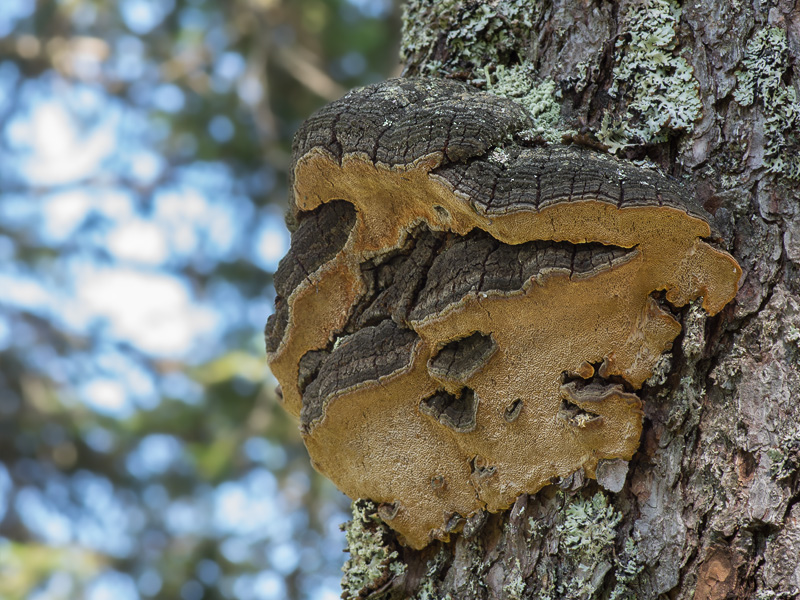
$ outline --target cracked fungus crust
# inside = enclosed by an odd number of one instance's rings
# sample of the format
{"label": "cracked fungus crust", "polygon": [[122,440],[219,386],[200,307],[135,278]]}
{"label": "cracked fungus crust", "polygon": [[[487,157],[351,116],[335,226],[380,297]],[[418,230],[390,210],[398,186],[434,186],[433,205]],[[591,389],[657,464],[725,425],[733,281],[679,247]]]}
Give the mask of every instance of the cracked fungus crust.
{"label": "cracked fungus crust", "polygon": [[[311,117],[296,135],[292,210],[298,222],[290,251],[275,276],[276,311],[266,328],[270,366],[281,385],[286,410],[298,417],[313,464],[351,497],[369,498],[380,505],[379,513],[411,547],[421,548],[434,539],[447,539],[477,510],[505,510],[520,494],[535,492],[556,477],[566,477],[582,468],[591,478],[600,459],[630,459],[638,446],[642,423],[641,401],[635,393],[681,329],[662,301],[679,307],[702,296],[704,310],[713,315],[735,296],[741,271],[733,258],[704,241],[714,236],[708,215],[668,178],[589,151],[561,146],[527,148],[513,142],[515,133],[530,127],[529,118],[515,102],[483,93],[458,82],[401,78],[354,91]],[[490,160],[500,149],[505,160]]]}

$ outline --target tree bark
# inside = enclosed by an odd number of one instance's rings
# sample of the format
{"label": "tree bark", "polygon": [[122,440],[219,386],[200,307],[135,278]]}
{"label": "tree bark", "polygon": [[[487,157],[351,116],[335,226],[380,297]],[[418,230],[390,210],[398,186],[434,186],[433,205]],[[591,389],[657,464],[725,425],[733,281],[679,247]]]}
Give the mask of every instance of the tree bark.
{"label": "tree bark", "polygon": [[[406,6],[403,47],[406,74],[455,78],[520,102],[532,117],[543,142],[570,140],[602,148],[639,165],[653,163],[682,183],[711,214],[744,272],[736,300],[711,319],[695,303],[681,311],[682,333],[641,392],[645,416],[640,448],[631,461],[606,477],[605,488],[579,473],[530,495],[520,496],[511,510],[477,519],[448,543],[437,542],[420,551],[401,546],[375,516],[376,506],[358,502],[348,532],[352,556],[345,573],[345,597],[395,597],[472,599],[569,598],[771,599],[800,597],[800,161],[800,102],[800,7],[793,1],[753,2],[656,0],[608,2],[602,0],[494,1],[410,0]],[[366,542],[381,550],[377,577],[367,574],[354,558]]]}

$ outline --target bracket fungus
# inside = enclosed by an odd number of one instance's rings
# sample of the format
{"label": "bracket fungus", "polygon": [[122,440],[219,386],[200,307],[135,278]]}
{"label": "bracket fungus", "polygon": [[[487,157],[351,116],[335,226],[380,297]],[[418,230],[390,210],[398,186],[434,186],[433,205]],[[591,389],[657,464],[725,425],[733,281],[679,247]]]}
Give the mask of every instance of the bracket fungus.
{"label": "bracket fungus", "polygon": [[276,309],[265,329],[270,366],[281,386],[285,408],[297,418],[314,466],[351,497],[368,498],[387,509],[380,513],[408,545],[420,549],[435,539],[445,540],[478,513],[507,509],[521,493],[533,493],[555,479],[581,471],[594,478],[599,460],[630,459],[638,447],[642,426],[641,400],[636,393],[682,328],[665,303],[678,307],[702,297],[702,307],[712,316],[735,296],[741,269],[730,255],[714,247],[712,218],[676,182],[656,173],[581,147],[527,145],[514,135],[531,126],[521,106],[455,81],[399,78],[354,91],[307,119],[295,138],[291,212],[296,225],[289,252],[275,273]]}

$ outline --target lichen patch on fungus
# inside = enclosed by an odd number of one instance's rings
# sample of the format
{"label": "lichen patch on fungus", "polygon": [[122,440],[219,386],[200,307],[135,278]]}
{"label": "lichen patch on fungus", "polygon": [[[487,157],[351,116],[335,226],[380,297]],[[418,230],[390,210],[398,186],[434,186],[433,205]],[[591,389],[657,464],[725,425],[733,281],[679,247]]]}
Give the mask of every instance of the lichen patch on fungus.
{"label": "lichen patch on fungus", "polygon": [[600,460],[630,459],[638,447],[642,424],[641,402],[636,393],[682,328],[661,301],[680,307],[699,298],[708,314],[715,314],[735,296],[741,271],[733,258],[708,243],[715,236],[710,217],[672,180],[589,150],[564,146],[528,147],[514,141],[514,135],[531,127],[528,114],[511,100],[496,97],[452,81],[401,78],[357,90],[318,112],[305,123],[296,137],[292,207],[297,223],[290,252],[276,274],[277,307],[266,329],[270,365],[281,386],[286,409],[298,418],[314,466],[352,498],[367,498],[390,509],[380,513],[407,544],[419,549],[435,539],[446,540],[479,511],[500,511],[512,505],[516,498],[581,469],[592,478]]}

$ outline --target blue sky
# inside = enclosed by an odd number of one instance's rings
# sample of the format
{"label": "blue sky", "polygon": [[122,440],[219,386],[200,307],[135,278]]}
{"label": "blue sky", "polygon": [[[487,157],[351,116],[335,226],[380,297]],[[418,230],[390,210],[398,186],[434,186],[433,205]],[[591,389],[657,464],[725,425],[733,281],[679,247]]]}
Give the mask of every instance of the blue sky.
{"label": "blue sky", "polygon": [[[227,164],[190,160],[198,141],[186,136],[179,148],[187,159],[165,178],[169,165],[159,152],[169,127],[151,116],[153,111],[176,115],[187,102],[178,86],[156,80],[137,36],[156,28],[173,5],[166,0],[121,0],[118,9],[132,33],[110,42],[89,36],[73,41],[63,67],[69,79],[50,73],[27,80],[11,62],[0,63],[0,115],[7,115],[0,152],[0,225],[22,233],[53,254],[37,262],[20,261],[15,240],[0,234],[0,349],[27,348],[25,356],[64,388],[60,402],[105,416],[122,419],[156,407],[164,395],[192,404],[201,401],[202,388],[179,370],[154,373],[145,363],[152,360],[202,364],[231,349],[230,331],[253,331],[250,339],[239,349],[238,376],[257,385],[275,386],[264,359],[262,333],[275,293],[266,284],[261,298],[245,298],[235,286],[221,282],[201,288],[183,274],[188,266],[198,273],[209,273],[219,264],[243,259],[270,273],[289,247],[281,206],[259,207],[252,199],[254,188],[262,196],[278,193],[275,172],[267,163],[257,181],[240,182]],[[240,453],[259,465],[241,479],[213,486],[191,497],[173,499],[156,483],[146,490],[147,501],[162,511],[167,530],[180,537],[201,530],[219,537],[223,555],[232,562],[246,562],[266,539],[268,569],[241,576],[227,585],[235,598],[265,600],[286,598],[284,576],[298,569],[309,574],[325,571],[310,584],[307,596],[324,600],[339,598],[339,574],[323,570],[325,564],[342,563],[344,502],[328,506],[322,517],[329,524],[313,555],[296,542],[310,518],[301,502],[311,483],[301,471],[279,487],[272,471],[286,466],[286,453],[267,440],[252,436]],[[45,489],[32,486],[17,490],[16,507],[26,526],[44,542],[65,549],[74,565],[91,564],[93,551],[124,557],[135,551],[143,517],[103,478],[87,473],[71,478],[54,470]],[[143,478],[182,470],[183,442],[174,436],[156,433],[143,437],[124,465],[132,476]],[[138,576],[103,569],[87,589],[86,600],[124,600],[149,597],[161,589],[159,574],[151,569]],[[244,105],[255,106],[263,97],[262,85],[248,71],[243,57],[235,52],[220,52],[210,81],[213,90],[235,90]],[[20,309],[35,314],[69,335],[96,340],[90,349],[63,357],[34,346],[35,335],[13,316]],[[35,0],[1,0],[0,37],[7,35],[35,8]],[[75,598],[75,584],[67,569],[52,576],[35,594],[35,600]],[[198,565],[196,579],[187,581],[182,600],[197,597],[197,584],[213,582],[219,569],[214,563]],[[220,144],[230,138],[235,123],[222,113],[209,121],[206,134]],[[125,103],[107,93],[100,76],[131,84],[136,103]],[[100,424],[86,433],[86,442],[97,451],[109,451],[115,440]],[[367,16],[385,16],[392,3],[352,0],[350,4]],[[0,464],[0,514],[8,510],[9,467]],[[364,58],[354,52],[340,60],[343,71],[364,70]],[[196,23],[207,30],[206,42],[224,47],[224,36],[209,23]],[[37,52],[38,39],[21,35],[19,52]],[[94,10],[87,2],[73,17],[91,25]],[[56,509],[56,499],[75,495],[72,514]],[[0,539],[0,563],[7,543]]]}

